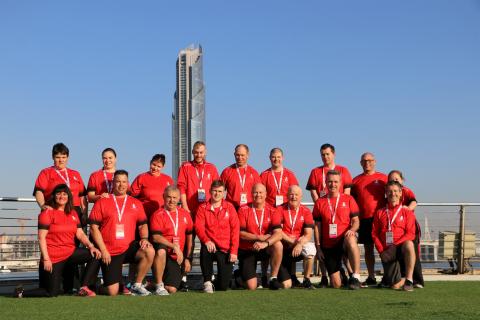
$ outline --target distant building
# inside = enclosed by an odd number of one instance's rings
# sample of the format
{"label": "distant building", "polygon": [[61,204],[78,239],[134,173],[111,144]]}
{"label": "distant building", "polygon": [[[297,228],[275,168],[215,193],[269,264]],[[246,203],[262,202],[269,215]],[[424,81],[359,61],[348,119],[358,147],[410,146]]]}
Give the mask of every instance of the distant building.
{"label": "distant building", "polygon": [[201,46],[197,47],[192,46],[182,50],[180,50],[176,64],[176,89],[174,97],[174,111],[172,115],[172,175],[176,181],[179,166],[185,161],[192,160],[191,150],[194,143],[199,140],[205,141],[206,136],[205,113],[205,93],[203,77],[203,52]]}

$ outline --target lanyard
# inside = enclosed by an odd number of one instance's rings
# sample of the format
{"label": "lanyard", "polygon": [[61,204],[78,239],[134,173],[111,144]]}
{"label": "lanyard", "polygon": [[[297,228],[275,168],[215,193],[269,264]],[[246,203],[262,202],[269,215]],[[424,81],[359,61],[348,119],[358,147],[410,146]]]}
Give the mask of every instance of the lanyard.
{"label": "lanyard", "polygon": [[339,193],[336,201],[335,210],[335,212],[333,209],[330,201],[330,197],[328,196],[327,195],[327,199],[329,207],[331,213],[331,217],[332,217],[331,221],[334,225],[335,221],[336,215],[339,202],[340,196],[340,194]]}
{"label": "lanyard", "polygon": [[236,170],[239,177],[240,183],[242,190],[243,192],[244,188],[247,174],[247,167],[249,166],[245,166],[245,174],[242,179],[238,165],[236,165]]}
{"label": "lanyard", "polygon": [[203,184],[203,180],[205,169],[205,165],[204,165],[201,173],[201,177],[198,170],[195,166],[195,168],[197,177],[199,181],[199,187],[202,188]]}
{"label": "lanyard", "polygon": [[394,222],[395,221],[398,214],[402,208],[402,206],[400,203],[399,207],[395,213],[392,219],[390,221],[389,211],[387,207],[386,212],[388,223],[388,231],[392,231],[392,226]]}
{"label": "lanyard", "polygon": [[290,206],[288,206],[288,210],[291,226],[291,231],[293,234],[293,232],[295,226],[299,211],[300,207],[300,206],[295,210],[296,212],[294,219],[292,221],[291,209],[290,211]]}
{"label": "lanyard", "polygon": [[252,208],[256,223],[259,229],[259,233],[262,234],[262,230],[264,218],[264,214],[265,208],[262,209],[261,218],[259,223],[258,219],[257,214],[255,209],[252,204]]}
{"label": "lanyard", "polygon": [[70,189],[70,181],[67,168],[66,168],[61,171],[65,171],[65,174],[66,178],[62,175],[58,169],[55,169],[56,172],[60,177],[66,184]]}
{"label": "lanyard", "polygon": [[272,175],[274,180],[277,191],[277,194],[280,194],[281,188],[282,187],[283,175],[284,171],[282,167],[280,178],[280,183],[277,182],[275,174],[273,170],[271,170]]}
{"label": "lanyard", "polygon": [[170,219],[170,220],[172,223],[174,230],[174,236],[177,237],[178,233],[178,229],[179,225],[178,220],[178,210],[176,207],[176,216],[175,223],[169,211],[165,209],[165,211]]}
{"label": "lanyard", "polygon": [[120,211],[117,201],[116,196],[114,196],[112,197],[114,201],[116,208],[118,216],[118,219],[119,223],[121,222],[124,212],[127,201],[127,199],[128,195],[126,195],[124,199],[123,206],[122,204],[122,208]]}
{"label": "lanyard", "polygon": [[113,185],[113,181],[112,179],[111,184],[109,181],[107,177],[106,170],[103,170],[103,173],[105,182],[107,189],[107,191],[109,194],[112,193]]}

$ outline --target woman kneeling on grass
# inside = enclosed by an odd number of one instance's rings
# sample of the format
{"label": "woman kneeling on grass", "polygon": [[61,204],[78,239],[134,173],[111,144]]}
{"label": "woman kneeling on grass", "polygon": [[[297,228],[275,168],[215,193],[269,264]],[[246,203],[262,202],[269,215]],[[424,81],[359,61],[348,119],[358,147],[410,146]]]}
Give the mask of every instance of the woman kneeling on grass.
{"label": "woman kneeling on grass", "polygon": [[[100,251],[96,249],[82,230],[80,221],[74,209],[72,193],[66,184],[60,184],[54,188],[52,198],[50,202],[50,208],[45,209],[39,214],[38,221],[38,236],[41,255],[41,259],[39,265],[39,281],[40,285],[39,289],[25,290],[21,287],[17,288],[16,293],[16,297],[56,297],[60,292],[60,285],[65,274],[64,273],[68,266],[87,263],[79,295],[88,296],[95,296],[94,292],[89,290],[87,286],[96,275],[95,260],[101,257]],[[75,244],[75,239],[78,239],[87,248],[78,248]]]}

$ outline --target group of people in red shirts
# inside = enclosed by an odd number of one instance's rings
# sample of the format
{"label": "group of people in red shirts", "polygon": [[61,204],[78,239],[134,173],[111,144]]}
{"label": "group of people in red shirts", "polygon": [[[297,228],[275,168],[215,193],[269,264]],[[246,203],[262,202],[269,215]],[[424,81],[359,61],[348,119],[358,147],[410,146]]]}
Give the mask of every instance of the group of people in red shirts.
{"label": "group of people in red shirts", "polygon": [[[195,237],[200,241],[200,265],[204,281],[203,291],[208,293],[229,288],[232,283],[254,291],[260,285],[273,290],[298,286],[315,289],[310,279],[317,256],[322,273],[321,287],[345,287],[353,289],[376,284],[374,246],[380,255],[384,270],[381,286],[410,291],[424,285],[417,250],[419,229],[413,210],[417,204],[414,194],[404,186],[402,172],[392,171],[388,176],[375,171],[375,159],[373,153],[365,153],[360,157],[363,173],[353,179],[347,168],[335,164],[335,148],[329,144],[322,145],[320,149],[323,165],[312,170],[307,185],[314,202],[313,212],[301,203],[303,195],[294,173],[283,166],[283,152],[279,147],[270,151],[271,167],[260,174],[248,164],[249,148],[243,144],[236,145],[234,153],[235,162],[219,175],[215,165],[206,161],[207,150],[204,142],[198,141],[192,147],[193,160],[183,163],[179,169],[177,183],[161,172],[165,164],[165,155],[157,154],[152,157],[149,171],[141,174],[130,183],[127,171],[116,169],[116,152],[110,147],[102,152],[103,168],[91,174],[86,190],[79,172],[66,167],[70,150],[62,143],[55,144],[52,150],[53,166],[42,170],[35,183],[34,195],[41,210],[38,223],[41,260],[39,265],[40,289],[16,291],[18,296],[55,296],[71,287],[71,278],[78,265],[84,266],[80,283],[79,296],[95,296],[99,291],[103,294],[168,295],[180,290],[188,292],[187,275],[191,271]],[[360,283],[360,254],[358,243],[364,244],[368,278]],[[122,272],[124,263],[129,263],[133,283],[127,289]],[[303,260],[303,283],[296,278],[296,264]],[[154,282],[148,288],[143,282],[151,268]],[[102,271],[103,285],[96,289],[95,282],[100,267]],[[261,262],[261,283],[257,283],[257,262]],[[88,215],[88,202],[94,204]],[[87,224],[90,228],[89,237],[85,233]],[[233,270],[237,260],[239,269]],[[214,275],[214,261],[218,272]],[[266,276],[270,266],[270,278]]]}

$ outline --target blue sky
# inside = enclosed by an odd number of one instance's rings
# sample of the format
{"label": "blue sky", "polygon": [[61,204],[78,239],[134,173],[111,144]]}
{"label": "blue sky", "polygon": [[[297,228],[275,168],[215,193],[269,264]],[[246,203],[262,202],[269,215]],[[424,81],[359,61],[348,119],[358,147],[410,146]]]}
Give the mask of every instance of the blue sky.
{"label": "blue sky", "polygon": [[310,170],[320,163],[319,146],[327,141],[337,146],[337,163],[348,166],[353,175],[360,174],[359,157],[365,150],[376,153],[379,170],[401,169],[421,202],[480,202],[478,161],[479,157],[480,58],[480,1],[237,1],[168,2],[152,1],[27,1],[1,0],[0,6],[0,134],[2,141],[0,196],[30,196],[37,173],[52,163],[50,155],[52,145],[62,140],[71,150],[69,166],[80,171],[84,179],[101,166],[100,152],[109,145],[118,152],[118,167],[128,169],[133,176],[147,169],[149,160],[155,152],[167,154],[167,174],[171,171],[171,117],[175,84],[175,62],[179,50],[193,43],[204,47],[204,72],[206,87],[208,159],[221,170],[233,161],[233,146],[240,142],[251,146],[251,164],[260,171],[268,167],[268,151],[275,146],[281,146],[286,152],[285,165],[296,172],[301,184],[305,185]]}

